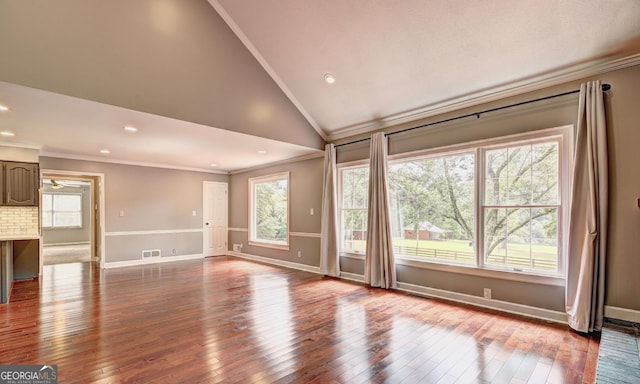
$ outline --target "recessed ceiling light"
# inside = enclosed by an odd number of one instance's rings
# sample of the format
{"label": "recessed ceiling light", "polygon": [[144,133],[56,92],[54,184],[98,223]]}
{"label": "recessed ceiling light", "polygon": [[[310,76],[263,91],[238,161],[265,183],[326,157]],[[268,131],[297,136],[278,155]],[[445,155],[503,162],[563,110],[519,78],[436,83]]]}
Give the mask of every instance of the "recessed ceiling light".
{"label": "recessed ceiling light", "polygon": [[1,131],[0,134],[0,136],[7,137],[15,137],[15,133],[14,133],[10,131]]}
{"label": "recessed ceiling light", "polygon": [[324,73],[324,81],[329,84],[334,84],[336,81],[336,79],[334,75],[330,73],[326,73],[325,75]]}
{"label": "recessed ceiling light", "polygon": [[0,111],[8,111],[9,109],[9,107],[5,105],[0,104]]}
{"label": "recessed ceiling light", "polygon": [[127,132],[134,133],[138,131],[139,130],[135,127],[131,126],[125,126],[124,129]]}
{"label": "recessed ceiling light", "polygon": [[217,167],[217,163],[211,163],[210,166],[213,167]]}
{"label": "recessed ceiling light", "polygon": [[265,150],[258,150],[257,153],[261,155],[263,155],[267,153],[267,151]]}
{"label": "recessed ceiling light", "polygon": [[102,154],[109,154],[112,152],[108,149],[101,149],[100,152]]}

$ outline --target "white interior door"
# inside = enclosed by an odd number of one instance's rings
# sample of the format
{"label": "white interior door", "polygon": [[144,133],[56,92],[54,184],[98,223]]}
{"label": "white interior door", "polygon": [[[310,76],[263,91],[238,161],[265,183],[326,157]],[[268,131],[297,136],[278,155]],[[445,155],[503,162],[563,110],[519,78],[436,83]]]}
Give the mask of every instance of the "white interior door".
{"label": "white interior door", "polygon": [[227,222],[228,208],[227,187],[227,183],[211,182],[205,181],[203,189],[203,250],[204,256],[214,256],[225,255],[227,251]]}

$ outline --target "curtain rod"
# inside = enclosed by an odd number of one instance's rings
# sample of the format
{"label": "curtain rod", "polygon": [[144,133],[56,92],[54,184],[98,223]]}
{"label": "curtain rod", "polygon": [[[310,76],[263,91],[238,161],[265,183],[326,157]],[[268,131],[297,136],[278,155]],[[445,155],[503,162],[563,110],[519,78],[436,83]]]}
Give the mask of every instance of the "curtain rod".
{"label": "curtain rod", "polygon": [[[479,119],[481,114],[497,111],[523,105],[546,100],[564,96],[572,94],[579,93],[580,89],[575,90],[553,95],[530,100],[485,110],[442,120],[396,131],[390,133],[386,133],[385,136],[389,136],[435,125],[469,117],[475,116]],[[370,140],[370,137],[365,138],[335,145],[336,148],[347,145],[353,144]],[[611,84],[601,84],[602,91],[609,91],[611,88]]]}

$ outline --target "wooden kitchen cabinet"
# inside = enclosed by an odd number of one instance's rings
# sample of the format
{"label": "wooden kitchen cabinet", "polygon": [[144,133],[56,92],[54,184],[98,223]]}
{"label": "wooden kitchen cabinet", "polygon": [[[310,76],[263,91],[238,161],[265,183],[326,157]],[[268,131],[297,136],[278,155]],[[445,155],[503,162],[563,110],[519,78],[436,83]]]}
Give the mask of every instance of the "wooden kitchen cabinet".
{"label": "wooden kitchen cabinet", "polygon": [[2,204],[14,206],[38,206],[38,200],[39,176],[38,168],[38,164],[34,163],[6,162],[2,162],[2,171],[0,174],[0,184],[3,194]]}

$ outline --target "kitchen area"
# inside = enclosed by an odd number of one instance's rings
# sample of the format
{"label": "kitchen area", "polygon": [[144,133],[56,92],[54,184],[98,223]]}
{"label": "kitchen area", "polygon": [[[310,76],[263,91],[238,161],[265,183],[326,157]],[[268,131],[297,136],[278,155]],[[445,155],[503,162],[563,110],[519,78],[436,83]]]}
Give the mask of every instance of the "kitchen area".
{"label": "kitchen area", "polygon": [[9,302],[15,281],[38,278],[40,269],[40,245],[41,237],[39,217],[39,170],[37,150],[6,147],[0,146],[0,304]]}

